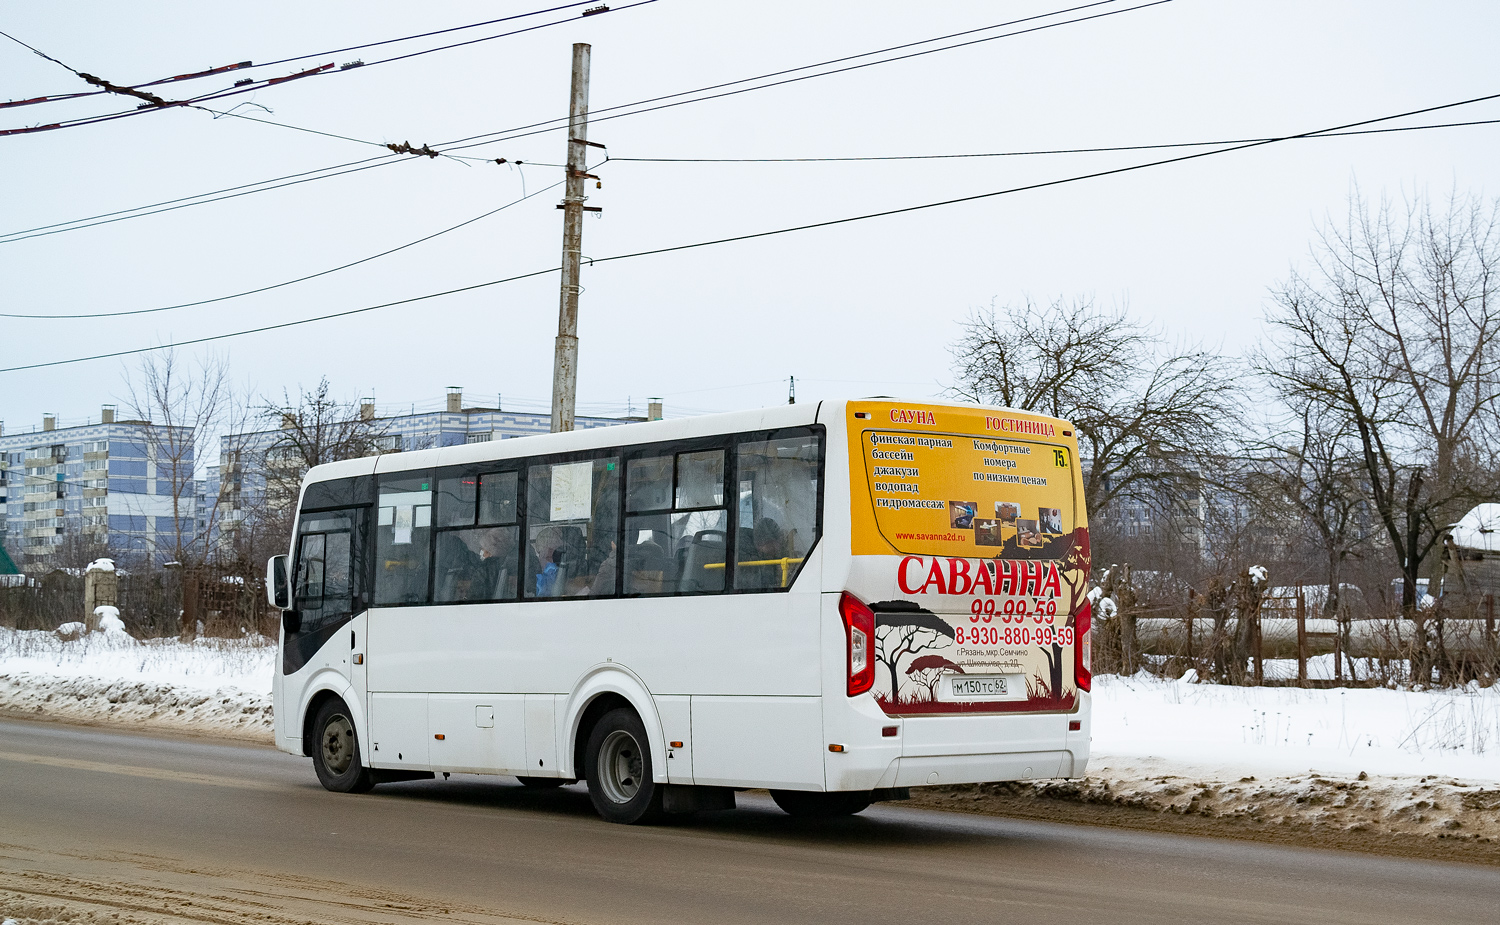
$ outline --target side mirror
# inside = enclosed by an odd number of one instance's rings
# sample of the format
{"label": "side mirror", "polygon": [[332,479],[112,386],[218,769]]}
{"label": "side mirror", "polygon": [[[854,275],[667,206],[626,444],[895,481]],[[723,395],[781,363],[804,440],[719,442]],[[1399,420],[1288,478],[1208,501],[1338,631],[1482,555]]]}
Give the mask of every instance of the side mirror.
{"label": "side mirror", "polygon": [[284,611],[291,609],[291,591],[288,570],[288,555],[278,555],[270,558],[267,563],[266,584],[268,599],[271,606]]}

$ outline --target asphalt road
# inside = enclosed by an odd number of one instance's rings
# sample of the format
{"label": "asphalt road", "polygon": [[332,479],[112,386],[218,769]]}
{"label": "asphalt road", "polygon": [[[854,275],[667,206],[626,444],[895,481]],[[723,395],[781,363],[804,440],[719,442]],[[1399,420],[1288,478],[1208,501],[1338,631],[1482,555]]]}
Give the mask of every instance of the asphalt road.
{"label": "asphalt road", "polygon": [[801,823],[780,813],[764,795],[740,794],[740,809],[649,827],[616,827],[596,818],[581,786],[545,793],[525,791],[508,778],[469,777],[382,786],[364,797],[326,793],[317,784],[309,761],[261,748],[24,722],[0,722],[0,918],[46,907],[81,921],[260,923],[406,921],[620,923],[1111,923],[1494,923],[1500,920],[1500,869],[934,812],[887,804],[835,823]]}

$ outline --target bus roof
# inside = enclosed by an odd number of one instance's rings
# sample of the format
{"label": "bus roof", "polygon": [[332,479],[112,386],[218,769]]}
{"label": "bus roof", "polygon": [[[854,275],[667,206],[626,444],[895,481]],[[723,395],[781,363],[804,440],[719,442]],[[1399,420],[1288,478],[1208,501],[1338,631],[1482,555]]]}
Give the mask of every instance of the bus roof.
{"label": "bus roof", "polygon": [[[932,408],[960,408],[971,411],[984,407],[964,402],[879,396],[862,399],[845,399],[703,415],[666,420],[625,424],[568,433],[546,434],[358,458],[321,465],[310,470],[305,481],[312,482],[363,475],[421,469],[517,457],[545,455],[713,435],[809,425],[820,421],[841,420],[848,401],[875,401]],[[1003,411],[1049,420],[1057,420],[1048,415],[990,405],[986,410]]]}

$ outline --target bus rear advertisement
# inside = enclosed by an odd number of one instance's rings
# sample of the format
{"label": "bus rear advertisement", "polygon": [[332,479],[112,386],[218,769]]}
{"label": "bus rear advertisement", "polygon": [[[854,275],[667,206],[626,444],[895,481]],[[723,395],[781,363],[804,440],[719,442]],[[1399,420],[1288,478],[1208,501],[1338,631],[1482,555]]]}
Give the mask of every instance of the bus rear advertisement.
{"label": "bus rear advertisement", "polygon": [[268,591],[284,613],[274,691],[278,748],[311,758],[320,782],[332,791],[363,792],[380,783],[458,773],[514,776],[530,788],[585,781],[595,809],[611,822],[649,822],[667,813],[731,808],[738,790],[764,787],[789,814],[842,815],[927,785],[1082,776],[1089,756],[1089,547],[1076,440],[1066,421],[1000,408],[873,399],[784,407],[390,454],[316,467],[304,479],[291,550],[268,563]]}
{"label": "bus rear advertisement", "polygon": [[1066,423],[972,408],[908,408],[857,402],[849,404],[852,547],[861,584],[850,584],[872,598],[917,604],[877,614],[877,701],[889,715],[1072,710],[1077,695],[1078,616],[1085,602],[1089,569],[1088,530],[1082,514],[1075,437]]}

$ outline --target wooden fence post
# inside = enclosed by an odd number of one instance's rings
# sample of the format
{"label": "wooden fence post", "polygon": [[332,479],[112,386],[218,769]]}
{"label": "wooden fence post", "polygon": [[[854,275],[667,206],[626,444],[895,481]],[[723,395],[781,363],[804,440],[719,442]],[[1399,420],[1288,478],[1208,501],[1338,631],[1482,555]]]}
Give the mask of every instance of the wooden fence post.
{"label": "wooden fence post", "polygon": [[1264,668],[1263,645],[1260,607],[1256,604],[1253,614],[1248,618],[1252,620],[1251,630],[1253,635],[1254,651],[1254,680],[1257,685],[1264,683]]}
{"label": "wooden fence post", "polygon": [[1194,650],[1194,622],[1198,608],[1197,597],[1195,589],[1188,587],[1188,599],[1186,615],[1186,653],[1189,664],[1197,671],[1198,665]]}
{"label": "wooden fence post", "polygon": [[199,614],[199,576],[195,570],[183,569],[181,573],[181,586],[182,598],[180,636],[185,641],[195,638]]}
{"label": "wooden fence post", "polygon": [[1306,687],[1308,680],[1308,671],[1307,662],[1308,656],[1306,619],[1307,615],[1306,601],[1303,589],[1299,584],[1296,594],[1295,608],[1297,637],[1298,678],[1299,686]]}
{"label": "wooden fence post", "polygon": [[1486,628],[1485,632],[1486,644],[1490,672],[1492,676],[1500,669],[1500,658],[1497,658],[1496,647],[1495,602],[1493,593],[1486,593],[1484,600],[1486,615]]}
{"label": "wooden fence post", "polygon": [[1344,650],[1344,638],[1346,627],[1345,618],[1341,612],[1335,614],[1336,623],[1335,628],[1334,653],[1335,660],[1334,673],[1335,683],[1342,684],[1344,677],[1343,672]]}
{"label": "wooden fence post", "polygon": [[1129,563],[1125,563],[1121,568],[1121,578],[1118,584],[1115,597],[1119,618],[1122,659],[1122,674],[1126,676],[1133,675],[1137,669],[1136,656],[1136,642],[1134,606],[1135,602]]}

